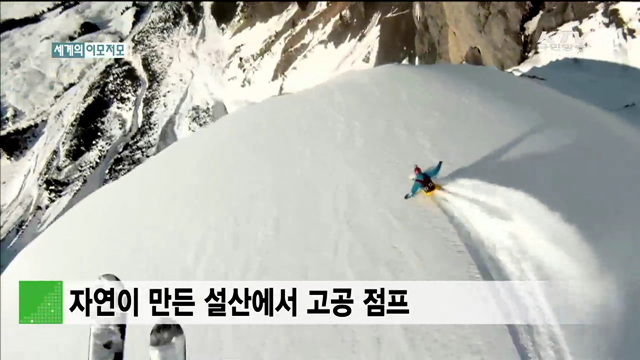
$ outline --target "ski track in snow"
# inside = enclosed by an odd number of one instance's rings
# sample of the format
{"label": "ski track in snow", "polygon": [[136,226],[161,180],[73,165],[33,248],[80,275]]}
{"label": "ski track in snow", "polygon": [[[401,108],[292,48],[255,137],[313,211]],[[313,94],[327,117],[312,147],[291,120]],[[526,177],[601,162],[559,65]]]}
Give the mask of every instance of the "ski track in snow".
{"label": "ski track in snow", "polygon": [[[585,246],[579,231],[568,224],[541,203],[522,192],[476,180],[460,179],[446,185],[446,191],[435,193],[435,200],[461,234],[461,238],[485,280],[531,281],[556,279],[589,281],[596,286],[587,293],[571,294],[575,300],[576,306],[597,306],[605,292],[604,288],[596,288],[600,284],[604,284],[604,277],[594,282],[599,277],[596,260]],[[573,359],[562,330],[558,325],[559,321],[545,296],[543,289],[539,288],[537,292],[517,294],[541,322],[552,325],[507,325],[508,329],[517,350],[522,359]],[[560,247],[561,242],[572,248],[570,252]],[[508,310],[509,304],[505,301],[504,305]]]}

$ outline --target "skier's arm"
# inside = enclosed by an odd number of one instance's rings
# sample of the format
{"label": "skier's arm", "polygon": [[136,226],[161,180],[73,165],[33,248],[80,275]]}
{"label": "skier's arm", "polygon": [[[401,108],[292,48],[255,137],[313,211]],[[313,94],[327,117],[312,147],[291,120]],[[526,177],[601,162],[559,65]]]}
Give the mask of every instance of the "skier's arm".
{"label": "skier's arm", "polygon": [[441,160],[437,165],[425,171],[424,174],[431,178],[435,178],[438,174],[441,168],[443,162]]}
{"label": "skier's arm", "polygon": [[411,190],[407,195],[405,198],[409,198],[415,196],[415,195],[420,189],[421,188],[421,184],[420,183],[416,181],[413,185]]}

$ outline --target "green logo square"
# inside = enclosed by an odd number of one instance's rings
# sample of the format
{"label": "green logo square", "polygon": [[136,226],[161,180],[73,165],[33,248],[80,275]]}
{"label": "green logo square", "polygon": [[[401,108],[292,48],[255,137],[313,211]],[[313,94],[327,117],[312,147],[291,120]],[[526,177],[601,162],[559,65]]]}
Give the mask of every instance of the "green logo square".
{"label": "green logo square", "polygon": [[63,324],[63,281],[19,281],[19,324]]}

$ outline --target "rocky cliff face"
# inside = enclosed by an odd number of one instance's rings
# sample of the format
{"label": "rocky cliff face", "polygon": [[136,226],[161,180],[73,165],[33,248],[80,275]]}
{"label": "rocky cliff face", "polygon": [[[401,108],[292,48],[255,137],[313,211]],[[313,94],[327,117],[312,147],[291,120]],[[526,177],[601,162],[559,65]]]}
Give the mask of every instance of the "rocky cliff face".
{"label": "rocky cliff face", "polygon": [[[568,22],[583,20],[597,11],[597,2],[408,2],[329,2],[322,11],[315,11],[320,5],[316,2],[296,2],[298,7],[275,35],[274,42],[292,30],[291,39],[282,52],[279,65],[274,73],[273,80],[282,76],[304,51],[305,45],[301,34],[329,26],[333,26],[326,41],[338,46],[348,39],[360,36],[373,21],[380,27],[377,55],[373,64],[379,65],[407,60],[411,63],[430,64],[442,62],[449,63],[460,63],[465,62],[480,65],[494,66],[502,70],[518,65],[533,51],[542,31],[551,31]],[[233,22],[239,24],[233,31],[238,32],[283,14],[291,4],[285,3],[222,3],[214,7],[216,20],[224,27]],[[539,19],[531,32],[527,32],[524,25],[535,18]]]}
{"label": "rocky cliff face", "polygon": [[[232,111],[261,100],[311,87],[344,72],[397,62],[414,64],[459,63],[493,66],[502,70],[518,65],[535,51],[541,33],[594,15],[598,3],[524,2],[487,2],[465,3],[435,2],[137,2],[87,3],[67,1],[29,4],[2,3],[1,41],[2,51],[1,72],[2,76],[0,138],[2,169],[2,265],[71,206],[100,187],[117,180],[161,150]],[[78,41],[127,42],[131,51],[125,59],[51,59],[51,41]],[[624,20],[608,9],[612,3],[604,3],[604,13],[616,27],[625,27]]]}
{"label": "rocky cliff face", "polygon": [[523,57],[523,43],[521,27],[533,5],[527,2],[479,2],[473,3],[425,2],[416,4],[414,10],[414,17],[418,30],[416,38],[416,45],[420,62],[427,64],[439,62],[461,63],[465,61],[473,64],[494,66],[501,69],[517,66]]}

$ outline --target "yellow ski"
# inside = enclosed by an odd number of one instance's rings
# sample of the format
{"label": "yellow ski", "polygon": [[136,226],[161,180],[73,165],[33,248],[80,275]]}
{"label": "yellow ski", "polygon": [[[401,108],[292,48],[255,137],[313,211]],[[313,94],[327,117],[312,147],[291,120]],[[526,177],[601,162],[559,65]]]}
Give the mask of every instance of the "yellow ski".
{"label": "yellow ski", "polygon": [[443,188],[439,185],[434,183],[435,187],[435,189],[431,191],[427,191],[429,190],[425,188],[422,189],[427,196],[431,196],[434,191],[435,193],[435,190],[440,190]]}

